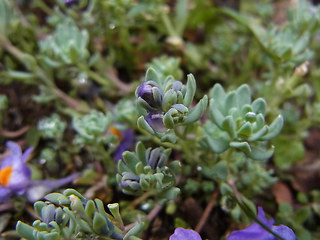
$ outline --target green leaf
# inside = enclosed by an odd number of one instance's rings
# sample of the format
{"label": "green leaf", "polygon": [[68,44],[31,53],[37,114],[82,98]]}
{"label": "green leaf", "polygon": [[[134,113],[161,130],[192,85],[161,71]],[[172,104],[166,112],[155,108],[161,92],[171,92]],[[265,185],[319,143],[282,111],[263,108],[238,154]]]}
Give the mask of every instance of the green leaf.
{"label": "green leaf", "polygon": [[231,92],[229,92],[226,96],[224,109],[226,113],[228,113],[230,109],[237,107],[237,96],[235,92],[233,91]]}
{"label": "green leaf", "polygon": [[47,204],[42,201],[38,201],[34,203],[34,209],[39,216],[41,216],[41,212],[42,208],[47,206]]}
{"label": "green leaf", "polygon": [[149,81],[153,81],[159,84],[160,86],[161,84],[158,73],[154,69],[150,67],[149,69],[148,67],[148,69],[145,76],[145,80],[146,82]]}
{"label": "green leaf", "polygon": [[255,133],[251,135],[248,139],[248,141],[256,141],[260,139],[261,137],[267,133],[269,128],[268,126],[264,126],[264,127]]}
{"label": "green leaf", "polygon": [[195,107],[191,109],[187,116],[185,118],[183,122],[183,124],[189,124],[198,121],[202,116],[207,108],[208,102],[208,97],[205,95],[198,103]]}
{"label": "green leaf", "polygon": [[144,222],[141,222],[137,224],[127,232],[123,239],[124,240],[132,240],[135,238],[130,238],[135,236],[138,235],[144,231],[147,226]]}
{"label": "green leaf", "polygon": [[139,159],[143,164],[144,165],[146,165],[146,149],[144,145],[140,140],[136,145],[135,151]]}
{"label": "green leaf", "polygon": [[96,208],[94,203],[93,200],[89,200],[86,205],[85,207],[85,211],[86,215],[87,216],[90,223],[92,223],[94,217],[95,211],[96,213]]}
{"label": "green leaf", "polygon": [[106,218],[100,213],[98,213],[96,212],[93,219],[93,224],[92,226],[94,231],[99,235],[109,235],[108,223],[107,222]]}
{"label": "green leaf", "polygon": [[249,144],[246,142],[231,142],[229,143],[230,147],[236,148],[242,151],[247,154],[249,154],[251,152],[251,148]]}
{"label": "green leaf", "polygon": [[220,84],[215,84],[211,91],[210,92],[210,98],[212,98],[219,104],[225,102],[225,98],[226,96],[225,92],[223,88]]}
{"label": "green leaf", "polygon": [[209,170],[211,177],[209,178],[217,180],[215,179],[221,180],[223,181],[227,179],[228,173],[228,165],[226,161],[220,161],[212,168],[214,169]]}
{"label": "green leaf", "polygon": [[247,104],[251,104],[251,92],[250,87],[246,84],[244,84],[242,85],[236,89],[237,100],[238,108],[240,108],[244,105]]}
{"label": "green leaf", "polygon": [[228,149],[229,147],[229,143],[230,139],[229,134],[219,129],[216,125],[211,122],[208,121],[204,126],[204,137],[212,151],[216,153],[221,153]]}
{"label": "green leaf", "polygon": [[167,200],[173,200],[177,198],[177,197],[180,193],[180,189],[176,187],[173,187],[171,188],[163,193],[162,192],[161,197]]}
{"label": "green leaf", "polygon": [[176,104],[178,99],[177,97],[177,93],[173,89],[169,89],[164,95],[162,102],[162,107],[164,111],[168,111],[171,107],[172,105]]}
{"label": "green leaf", "polygon": [[222,123],[222,128],[230,134],[231,139],[233,139],[237,137],[236,130],[236,125],[232,116],[227,116]]}
{"label": "green leaf", "polygon": [[221,128],[222,128],[222,122],[223,122],[225,117],[224,116],[218,108],[216,101],[214,99],[210,99],[209,110],[209,116],[212,121]]}
{"label": "green leaf", "polygon": [[144,130],[153,135],[155,134],[155,132],[146,121],[144,117],[142,116],[140,116],[137,121],[137,125],[140,130]]}
{"label": "green leaf", "polygon": [[259,98],[257,99],[252,102],[252,106],[254,113],[259,114],[257,113],[261,113],[264,116],[266,113],[266,105],[267,105],[265,100],[263,98]]}
{"label": "green leaf", "polygon": [[183,105],[187,107],[189,107],[191,104],[193,100],[196,90],[196,82],[194,76],[192,74],[188,74],[187,79],[186,89],[186,93],[183,101]]}
{"label": "green leaf", "polygon": [[251,146],[251,152],[247,154],[247,156],[253,159],[258,160],[264,160],[268,159],[272,156],[274,152],[274,148],[273,145],[270,149],[266,150],[258,147],[255,147]]}
{"label": "green leaf", "polygon": [[284,119],[283,119],[282,115],[279,115],[272,123],[269,128],[269,130],[267,134],[260,138],[262,140],[269,140],[273,138],[279,134],[282,129],[284,123]]}
{"label": "green leaf", "polygon": [[34,228],[20,221],[18,221],[16,227],[16,229],[19,235],[27,239],[28,240],[38,240],[34,237],[33,232],[35,231]]}
{"label": "green leaf", "polygon": [[161,142],[166,142],[175,143],[177,142],[177,138],[175,134],[166,133],[161,137],[160,141],[161,139]]}
{"label": "green leaf", "polygon": [[134,173],[135,171],[136,165],[139,161],[138,157],[132,152],[126,151],[123,154],[123,158],[125,162],[129,169],[131,169]]}
{"label": "green leaf", "polygon": [[252,133],[252,124],[250,122],[246,122],[246,123],[242,125],[240,129],[237,131],[237,135],[241,138],[246,138],[250,137],[250,136]]}
{"label": "green leaf", "polygon": [[173,129],[175,125],[174,122],[174,121],[171,115],[172,113],[172,111],[170,111],[170,110],[171,110],[175,111],[174,110],[177,112],[177,110],[174,109],[172,109],[171,108],[168,112],[166,112],[163,118],[163,123],[165,127],[169,129]]}
{"label": "green leaf", "polygon": [[70,205],[71,201],[70,202],[69,198],[62,194],[58,193],[51,193],[47,195],[44,198],[49,201],[55,204],[60,205]]}

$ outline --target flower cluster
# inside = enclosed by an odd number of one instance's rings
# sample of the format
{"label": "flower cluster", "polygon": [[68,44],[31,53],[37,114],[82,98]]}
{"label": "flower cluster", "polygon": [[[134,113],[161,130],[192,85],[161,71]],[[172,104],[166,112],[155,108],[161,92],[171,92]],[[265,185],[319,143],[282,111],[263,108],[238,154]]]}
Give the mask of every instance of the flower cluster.
{"label": "flower cluster", "polygon": [[147,116],[138,118],[138,125],[152,134],[168,132],[168,129],[173,129],[179,125],[183,125],[192,123],[200,119],[207,107],[208,99],[205,95],[194,108],[190,108],[195,94],[196,86],[195,80],[192,74],[188,75],[187,85],[185,85],[181,82],[175,80],[172,76],[168,76],[165,78],[160,78],[158,73],[153,68],[149,68],[146,74],[145,81],[137,89],[136,94],[138,98],[138,104],[146,110]]}
{"label": "flower cluster", "polygon": [[133,194],[135,195],[144,192],[149,192],[162,198],[169,199],[174,199],[180,191],[178,188],[174,187],[176,181],[175,177],[179,171],[179,161],[173,161],[167,166],[168,159],[172,149],[157,148],[153,149],[149,148],[147,150],[141,141],[136,146],[136,152],[134,153],[127,151],[123,153],[123,161],[118,161],[118,169],[117,180],[123,192],[129,194]]}

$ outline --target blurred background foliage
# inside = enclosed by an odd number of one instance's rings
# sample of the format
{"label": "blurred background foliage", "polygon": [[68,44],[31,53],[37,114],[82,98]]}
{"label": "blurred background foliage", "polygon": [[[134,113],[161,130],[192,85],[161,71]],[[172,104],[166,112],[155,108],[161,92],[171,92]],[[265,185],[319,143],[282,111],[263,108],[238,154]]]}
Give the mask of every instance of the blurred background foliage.
{"label": "blurred background foliage", "polygon": [[[234,229],[239,223],[244,224],[250,221],[228,194],[230,186],[235,186],[249,205],[262,205],[280,222],[290,227],[296,232],[298,239],[320,239],[320,171],[319,152],[320,130],[320,71],[319,67],[320,35],[320,7],[308,0],[259,1],[161,0],[150,1],[120,0],[20,0],[16,1],[2,0],[0,6],[0,138],[2,147],[8,139],[19,142],[23,146],[32,146],[36,149],[28,163],[32,170],[32,179],[60,178],[74,172],[82,172],[81,176],[73,186],[87,198],[99,198],[106,203],[119,201],[124,221],[132,223],[137,215],[144,216],[155,206],[155,199],[146,194],[139,197],[126,196],[119,191],[116,179],[117,166],[113,157],[124,136],[124,131],[130,129],[135,132],[135,140],[144,142],[147,147],[163,146],[173,148],[172,158],[180,160],[183,166],[177,182],[181,192],[177,199],[169,201],[145,234],[145,239],[167,239],[177,226],[195,228],[207,204],[214,199],[215,204],[201,232],[207,239],[218,239]],[[268,161],[255,161],[240,154],[216,154],[209,150],[200,131],[197,145],[189,139],[174,146],[159,140],[137,127],[140,108],[136,106],[135,89],[142,83],[147,67],[155,69],[161,78],[171,75],[177,80],[186,82],[186,74],[193,73],[197,83],[196,102],[218,82],[227,91],[235,90],[245,82],[251,89],[253,100],[262,96],[268,104],[266,110],[266,122],[270,124],[281,112],[284,119],[283,131],[271,142],[275,147],[274,156]],[[30,224],[35,214],[30,204],[20,196],[6,205],[0,205],[0,231],[3,237],[18,238],[13,229],[18,218]],[[202,151],[196,151],[196,145],[202,147]],[[127,150],[135,150],[132,143]],[[219,196],[211,194],[219,191]]]}

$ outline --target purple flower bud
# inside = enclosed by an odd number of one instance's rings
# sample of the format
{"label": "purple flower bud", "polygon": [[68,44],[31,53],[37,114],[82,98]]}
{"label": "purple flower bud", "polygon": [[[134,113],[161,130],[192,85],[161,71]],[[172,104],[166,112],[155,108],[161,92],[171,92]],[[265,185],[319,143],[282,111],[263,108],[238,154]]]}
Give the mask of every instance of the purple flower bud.
{"label": "purple flower bud", "polygon": [[[262,227],[261,225],[256,222],[255,222],[247,228],[242,230],[232,232],[228,237],[227,240],[277,240],[277,238],[269,232]],[[264,225],[284,239],[289,240],[296,240],[296,237],[294,233],[289,227],[282,225],[277,226],[273,226],[274,220],[272,219],[267,219],[263,210],[261,206],[258,209],[258,213],[257,217]]]}
{"label": "purple flower bud", "polygon": [[146,82],[144,82],[138,87],[137,92],[138,96],[151,106],[153,108],[157,108],[161,106],[162,99],[163,95],[161,91],[156,84],[150,81]]}
{"label": "purple flower bud", "polygon": [[163,132],[167,131],[167,129],[164,125],[163,120],[163,115],[161,111],[153,111],[148,114],[145,119],[146,121],[153,130],[157,132]]}
{"label": "purple flower bud", "polygon": [[174,234],[170,236],[169,240],[201,240],[201,238],[199,234],[195,231],[189,229],[185,229],[180,227],[181,228],[176,228]]}
{"label": "purple flower bud", "polygon": [[130,188],[134,190],[136,190],[140,188],[140,183],[139,185],[140,178],[134,174],[127,172],[125,172],[122,177],[121,181],[120,182],[120,187],[126,189],[126,188]]}
{"label": "purple flower bud", "polygon": [[156,148],[152,150],[150,149],[147,151],[146,156],[147,165],[148,165],[153,169],[155,170],[158,166],[159,168],[163,167],[166,164],[167,158],[165,154],[163,154],[163,150],[160,148]]}

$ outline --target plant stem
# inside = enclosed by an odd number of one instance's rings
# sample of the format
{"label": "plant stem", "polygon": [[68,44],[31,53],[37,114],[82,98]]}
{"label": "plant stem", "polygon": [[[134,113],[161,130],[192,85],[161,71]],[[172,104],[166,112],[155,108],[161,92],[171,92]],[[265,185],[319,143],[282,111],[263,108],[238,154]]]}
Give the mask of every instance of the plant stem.
{"label": "plant stem", "polygon": [[214,206],[219,195],[219,191],[217,190],[215,190],[212,195],[210,200],[198,223],[195,229],[196,232],[200,233],[208,218]]}

